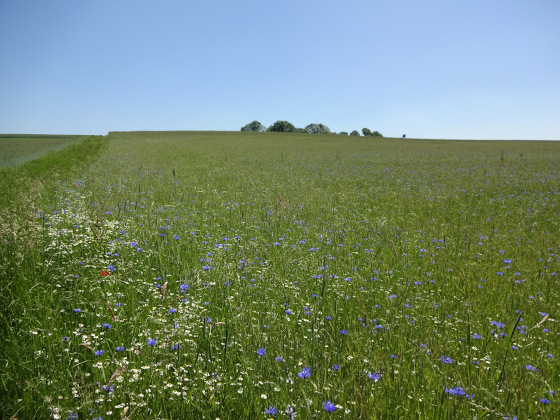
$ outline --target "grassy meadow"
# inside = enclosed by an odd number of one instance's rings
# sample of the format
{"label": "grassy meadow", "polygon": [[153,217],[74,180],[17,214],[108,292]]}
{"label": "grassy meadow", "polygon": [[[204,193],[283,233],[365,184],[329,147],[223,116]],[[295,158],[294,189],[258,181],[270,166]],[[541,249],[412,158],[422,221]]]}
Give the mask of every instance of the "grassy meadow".
{"label": "grassy meadow", "polygon": [[105,137],[90,138],[46,156],[51,164],[30,163],[2,171],[1,284],[0,412],[3,418],[122,419],[384,419],[559,418],[560,356],[558,315],[560,287],[560,142],[443,141],[243,132],[114,132]]}

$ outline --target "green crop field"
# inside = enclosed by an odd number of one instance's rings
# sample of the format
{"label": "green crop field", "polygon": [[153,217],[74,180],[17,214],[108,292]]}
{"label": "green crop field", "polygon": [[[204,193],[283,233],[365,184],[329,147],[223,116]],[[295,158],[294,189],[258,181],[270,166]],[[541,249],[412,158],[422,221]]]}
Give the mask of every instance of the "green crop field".
{"label": "green crop field", "polygon": [[36,161],[3,171],[0,265],[1,290],[0,409],[3,418],[124,419],[309,419],[381,419],[560,418],[559,283],[560,259],[560,142],[447,141],[242,132],[116,132],[104,137],[90,137]]}
{"label": "green crop field", "polygon": [[61,149],[85,136],[60,135],[56,136],[42,135],[0,135],[0,168],[18,165],[31,160],[36,159],[48,153]]}

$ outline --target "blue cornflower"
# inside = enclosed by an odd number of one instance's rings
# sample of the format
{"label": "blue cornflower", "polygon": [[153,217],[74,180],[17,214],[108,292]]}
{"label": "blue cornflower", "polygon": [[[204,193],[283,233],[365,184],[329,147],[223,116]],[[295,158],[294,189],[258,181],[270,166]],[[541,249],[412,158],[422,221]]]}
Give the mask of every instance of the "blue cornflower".
{"label": "blue cornflower", "polygon": [[290,309],[286,309],[288,310],[285,310],[285,312],[287,315],[291,315],[293,313]]}
{"label": "blue cornflower", "polygon": [[147,344],[150,346],[152,346],[156,344],[157,343],[157,339],[154,338],[150,338],[147,340]]}
{"label": "blue cornflower", "polygon": [[107,386],[103,385],[102,388],[105,392],[106,391],[110,393],[113,392],[113,386],[111,385],[112,386]]}
{"label": "blue cornflower", "polygon": [[299,377],[303,379],[308,378],[310,377],[311,373],[310,367],[303,367],[302,371],[298,373],[298,377]]}
{"label": "blue cornflower", "polygon": [[550,402],[551,401],[545,398],[541,398],[540,401],[541,403],[545,404],[549,404]]}
{"label": "blue cornflower", "polygon": [[177,309],[173,308],[172,308],[168,311],[172,314],[173,314],[177,312]]}
{"label": "blue cornflower", "polygon": [[124,346],[120,346],[116,348],[116,351],[121,352],[125,350],[125,347]]}
{"label": "blue cornflower", "polygon": [[474,333],[472,336],[472,338],[477,339],[481,339],[481,335],[477,333]]}
{"label": "blue cornflower", "polygon": [[334,364],[333,366],[333,370],[340,370],[341,368],[338,364]]}
{"label": "blue cornflower", "polygon": [[267,409],[265,409],[265,414],[272,415],[274,415],[273,416],[277,414],[277,409],[273,406],[271,406]]}
{"label": "blue cornflower", "polygon": [[491,325],[494,325],[499,328],[504,328],[505,326],[505,324],[500,322],[494,321],[490,321]]}
{"label": "blue cornflower", "polygon": [[528,365],[525,366],[527,370],[534,372],[538,371],[537,370],[536,368],[528,364]]}
{"label": "blue cornflower", "polygon": [[462,396],[465,395],[465,392],[463,388],[461,387],[448,388],[446,387],[444,392],[453,395],[458,395]]}
{"label": "blue cornflower", "polygon": [[259,356],[264,356],[266,353],[266,349],[264,348],[258,348],[257,351],[256,351]]}
{"label": "blue cornflower", "polygon": [[441,356],[440,359],[444,364],[452,364],[452,360],[451,357],[445,356]]}
{"label": "blue cornflower", "polygon": [[81,309],[79,308],[75,308],[74,311],[76,313],[80,313],[81,311]]}
{"label": "blue cornflower", "polygon": [[368,372],[367,377],[368,375],[368,378],[374,381],[376,381],[380,379],[381,377],[381,375],[375,372],[373,374]]}
{"label": "blue cornflower", "polygon": [[78,414],[76,413],[71,412],[69,415],[68,420],[74,420],[78,419]]}
{"label": "blue cornflower", "polygon": [[328,413],[332,412],[336,410],[336,406],[329,400],[323,402],[323,407]]}
{"label": "blue cornflower", "polygon": [[345,335],[349,332],[348,331],[343,329],[341,331],[340,329],[340,333],[343,335]]}
{"label": "blue cornflower", "polygon": [[97,350],[95,352],[94,350],[94,354],[97,356],[100,356],[104,354],[104,350]]}
{"label": "blue cornflower", "polygon": [[278,355],[275,359],[276,362],[281,362],[283,359],[283,357],[279,355],[279,357]]}
{"label": "blue cornflower", "polygon": [[398,297],[396,294],[393,294],[388,297],[390,299],[392,299]]}
{"label": "blue cornflower", "polygon": [[111,324],[103,323],[102,326],[107,329],[111,329]]}

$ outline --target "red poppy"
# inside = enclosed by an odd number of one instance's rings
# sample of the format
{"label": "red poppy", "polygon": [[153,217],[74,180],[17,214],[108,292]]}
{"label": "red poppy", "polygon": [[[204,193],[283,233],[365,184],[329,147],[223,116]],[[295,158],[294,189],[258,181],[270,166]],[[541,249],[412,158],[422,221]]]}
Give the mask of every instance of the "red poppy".
{"label": "red poppy", "polygon": [[102,276],[109,276],[110,274],[111,273],[105,270],[104,269],[101,273]]}

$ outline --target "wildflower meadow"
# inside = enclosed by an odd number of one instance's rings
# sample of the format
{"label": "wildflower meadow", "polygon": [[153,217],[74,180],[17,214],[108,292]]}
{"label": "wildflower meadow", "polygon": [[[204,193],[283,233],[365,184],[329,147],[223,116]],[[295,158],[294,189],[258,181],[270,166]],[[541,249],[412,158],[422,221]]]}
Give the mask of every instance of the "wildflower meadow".
{"label": "wildflower meadow", "polygon": [[0,253],[1,294],[0,409],[3,418],[104,419],[381,419],[560,418],[560,355],[558,318],[560,286],[560,144],[556,142],[444,141],[300,134],[233,132],[117,132],[89,140],[90,151],[64,157],[65,149],[47,155],[71,166],[21,176],[26,165],[1,171],[4,181]]}

